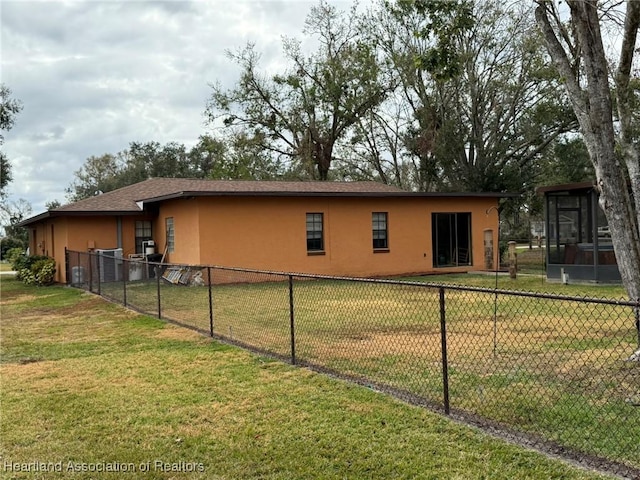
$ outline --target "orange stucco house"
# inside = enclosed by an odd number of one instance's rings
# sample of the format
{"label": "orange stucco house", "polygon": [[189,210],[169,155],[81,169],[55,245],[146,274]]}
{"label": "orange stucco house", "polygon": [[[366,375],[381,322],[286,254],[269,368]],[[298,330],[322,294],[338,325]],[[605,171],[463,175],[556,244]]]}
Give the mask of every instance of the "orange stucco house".
{"label": "orange stucco house", "polygon": [[327,182],[227,181],[155,178],[54,209],[21,222],[30,231],[30,253],[54,257],[57,264],[57,282],[66,282],[65,250],[80,251],[121,248],[124,256],[144,253],[145,241],[154,240],[156,252],[164,254],[165,262],[194,265],[216,265],[280,271],[348,276],[381,276],[494,269],[496,260],[493,247],[498,241],[498,203],[502,195],[485,193],[416,193],[373,182]]}

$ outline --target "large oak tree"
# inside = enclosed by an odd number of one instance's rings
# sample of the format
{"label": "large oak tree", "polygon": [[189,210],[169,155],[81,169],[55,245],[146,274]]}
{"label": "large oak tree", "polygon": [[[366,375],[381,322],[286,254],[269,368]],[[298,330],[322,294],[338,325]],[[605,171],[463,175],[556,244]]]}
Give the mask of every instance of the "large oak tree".
{"label": "large oak tree", "polygon": [[355,7],[346,15],[323,1],[312,8],[305,22],[304,33],[317,42],[318,47],[312,54],[306,54],[300,41],[286,38],[283,43],[283,54],[289,66],[280,73],[271,76],[261,72],[259,65],[260,55],[251,43],[237,53],[229,53],[229,57],[241,67],[241,75],[236,87],[227,90],[215,84],[206,111],[212,123],[221,118],[228,129],[241,129],[276,158],[283,158],[290,162],[291,170],[299,172],[301,177],[327,180],[334,160],[336,145],[345,139],[347,132],[357,123],[358,119],[384,100],[388,87],[381,80],[381,71],[377,61],[375,47],[366,42],[360,32],[359,19]]}
{"label": "large oak tree", "polygon": [[[420,190],[431,184],[432,188],[471,191],[521,191],[530,186],[532,166],[556,137],[576,127],[575,118],[565,97],[557,74],[546,66],[544,46],[537,31],[531,8],[517,4],[508,5],[492,0],[474,3],[461,1],[445,3],[450,7],[459,6],[449,13],[455,21],[449,22],[446,45],[434,48],[434,39],[424,33],[431,33],[434,21],[439,15],[428,2],[418,9],[419,3],[401,2],[390,11],[395,22],[386,28],[390,39],[383,44],[386,54],[400,78],[402,91],[413,115],[413,121],[403,137],[410,156],[419,158]],[[437,63],[439,51],[445,51],[446,65]]]}

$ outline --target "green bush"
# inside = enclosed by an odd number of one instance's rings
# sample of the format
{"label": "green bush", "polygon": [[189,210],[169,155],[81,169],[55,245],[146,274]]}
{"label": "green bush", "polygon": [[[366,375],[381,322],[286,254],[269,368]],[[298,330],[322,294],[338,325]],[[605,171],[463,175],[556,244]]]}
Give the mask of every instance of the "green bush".
{"label": "green bush", "polygon": [[19,272],[23,269],[31,267],[29,261],[30,257],[23,252],[17,252],[17,251],[12,254],[10,262],[13,270],[18,272],[17,278],[20,279]]}
{"label": "green bush", "polygon": [[23,249],[19,247],[15,247],[17,248],[12,248],[7,251],[3,257],[3,259],[7,260],[12,266],[12,267],[15,271],[15,266],[16,262],[21,256],[25,256],[25,254],[24,249]]}
{"label": "green bush", "polygon": [[54,259],[46,256],[41,256],[37,255],[33,256],[19,255],[12,265],[16,272],[16,278],[28,285],[36,285],[40,286],[51,285],[54,281],[56,269],[56,264]]}

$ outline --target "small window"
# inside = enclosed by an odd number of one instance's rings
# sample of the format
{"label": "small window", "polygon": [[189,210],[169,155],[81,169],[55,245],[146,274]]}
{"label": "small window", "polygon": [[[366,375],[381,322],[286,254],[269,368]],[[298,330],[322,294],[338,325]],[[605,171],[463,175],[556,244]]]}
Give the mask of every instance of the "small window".
{"label": "small window", "polygon": [[372,227],[373,249],[388,249],[388,241],[387,218],[388,215],[387,212],[372,212]]}
{"label": "small window", "polygon": [[135,253],[139,254],[144,253],[142,244],[147,241],[152,240],[152,226],[151,221],[135,221]]}
{"label": "small window", "polygon": [[306,216],[307,251],[311,252],[324,250],[323,229],[323,213],[307,213]]}
{"label": "small window", "polygon": [[166,220],[166,240],[167,252],[170,253],[174,252],[175,242],[174,236],[175,234],[173,217],[167,217]]}

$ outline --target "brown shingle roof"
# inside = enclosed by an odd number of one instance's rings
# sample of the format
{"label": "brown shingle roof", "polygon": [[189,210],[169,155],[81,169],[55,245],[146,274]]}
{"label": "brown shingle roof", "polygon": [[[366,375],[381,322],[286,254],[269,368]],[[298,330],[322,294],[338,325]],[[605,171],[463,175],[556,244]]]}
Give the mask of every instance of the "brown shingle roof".
{"label": "brown shingle roof", "polygon": [[186,194],[203,195],[279,195],[358,194],[371,194],[395,192],[403,192],[398,188],[374,182],[306,182],[271,181],[204,180],[179,178],[154,178],[145,181],[63,206],[53,211],[58,212],[141,212],[137,202],[154,199],[178,197]]}

